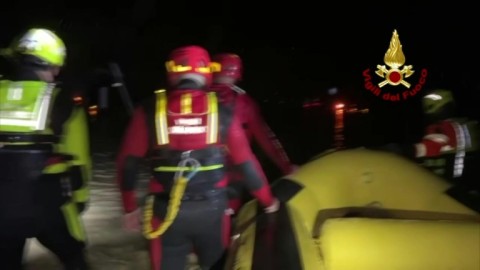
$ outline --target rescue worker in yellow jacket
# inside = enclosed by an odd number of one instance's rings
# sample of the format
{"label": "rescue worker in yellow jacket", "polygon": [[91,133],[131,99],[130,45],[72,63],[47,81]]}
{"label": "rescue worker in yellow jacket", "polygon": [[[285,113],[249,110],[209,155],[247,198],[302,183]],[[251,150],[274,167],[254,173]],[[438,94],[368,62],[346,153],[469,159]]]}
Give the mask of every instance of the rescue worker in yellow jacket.
{"label": "rescue worker in yellow jacket", "polygon": [[[464,117],[459,117],[455,115],[455,103],[451,91],[444,89],[435,89],[430,91],[424,96],[422,101],[426,119],[428,124],[421,142],[415,144],[415,157],[420,158],[424,158],[424,165],[429,168],[435,173],[440,175],[449,180],[455,180],[463,175],[465,167],[465,162],[470,156],[470,154],[478,151],[479,127],[477,122]],[[452,156],[451,163],[446,162],[445,158]]]}
{"label": "rescue worker in yellow jacket", "polygon": [[21,269],[26,238],[35,238],[56,255],[66,270],[88,270],[84,252],[86,239],[80,216],[88,200],[88,183],[91,177],[91,162],[88,129],[85,112],[83,108],[74,104],[73,98],[66,87],[60,92],[59,84],[55,80],[65,62],[66,50],[64,42],[51,30],[34,28],[29,30],[13,43],[10,49],[1,51],[10,59],[12,64],[0,79],[0,264],[0,269],[16,270]]}
{"label": "rescue worker in yellow jacket", "polygon": [[389,144],[383,149],[392,151],[413,159],[417,159],[424,166],[436,174],[452,182],[467,181],[478,186],[480,181],[476,181],[469,175],[465,175],[467,169],[471,172],[472,166],[475,166],[472,161],[478,156],[480,136],[478,122],[465,117],[460,117],[457,115],[456,104],[451,91],[446,89],[436,88],[427,91],[422,99],[422,105],[426,124],[422,139],[418,142],[412,145]]}
{"label": "rescue worker in yellow jacket", "polygon": [[471,119],[466,117],[460,117],[457,112],[457,106],[452,91],[440,88],[427,90],[422,99],[422,105],[426,124],[424,133],[422,139],[416,143],[403,145],[397,144],[389,144],[382,149],[400,154],[416,161],[429,170],[456,185],[446,192],[448,194],[480,213],[480,178],[478,166],[480,163],[480,127],[477,121]]}

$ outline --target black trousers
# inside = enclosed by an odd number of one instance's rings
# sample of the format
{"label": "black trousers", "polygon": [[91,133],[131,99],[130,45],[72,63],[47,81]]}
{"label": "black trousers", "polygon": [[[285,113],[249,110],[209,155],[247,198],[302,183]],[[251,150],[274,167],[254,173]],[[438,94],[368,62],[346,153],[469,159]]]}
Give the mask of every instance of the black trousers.
{"label": "black trousers", "polygon": [[[88,270],[84,252],[86,246],[84,241],[75,239],[70,233],[66,220],[62,211],[59,208],[58,211],[52,212],[37,224],[38,228],[35,237],[41,244],[54,253],[63,265],[65,270]],[[10,235],[7,231],[0,232],[0,268],[6,270],[20,270],[24,268],[23,263],[24,247],[26,242],[26,238],[15,234],[12,228]]]}
{"label": "black trousers", "polygon": [[[187,262],[187,255],[193,251],[197,255],[199,264],[202,269],[208,269],[214,265],[222,256],[226,249],[230,232],[230,218],[226,213],[228,199],[225,193],[221,196],[217,196],[206,200],[193,201],[183,201],[181,205],[181,209],[174,221],[164,234],[156,239],[150,241],[150,255],[152,263],[152,269],[157,270],[176,270],[185,269]],[[165,216],[168,201],[157,199],[154,208],[155,217],[154,226],[159,224]]]}
{"label": "black trousers", "polygon": [[[36,181],[31,185],[25,185],[20,188],[11,188],[12,194],[8,200],[3,200],[1,203],[10,207],[3,207],[4,211],[0,224],[0,270],[18,270],[23,269],[24,246],[27,238],[36,238],[41,244],[54,253],[63,265],[65,270],[84,270],[88,268],[85,257],[85,236],[80,216],[74,203],[69,203],[72,199],[70,195],[65,193],[65,189],[62,184],[66,183],[59,180],[58,176],[52,175],[43,175],[40,181]],[[15,199],[19,196],[13,192],[25,191],[19,194],[26,195]],[[9,187],[5,183],[2,187]],[[29,200],[32,196],[34,200]]]}

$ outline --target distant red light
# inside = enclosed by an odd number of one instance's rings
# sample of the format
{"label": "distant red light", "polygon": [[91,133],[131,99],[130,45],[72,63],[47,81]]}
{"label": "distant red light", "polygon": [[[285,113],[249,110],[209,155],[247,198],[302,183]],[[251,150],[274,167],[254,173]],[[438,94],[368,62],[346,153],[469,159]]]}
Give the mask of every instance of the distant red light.
{"label": "distant red light", "polygon": [[302,105],[304,109],[305,108],[314,107],[318,107],[322,105],[322,103],[317,101],[313,101],[315,102],[311,102],[305,103]]}
{"label": "distant red light", "polygon": [[78,105],[84,104],[83,103],[83,98],[80,96],[75,96],[73,99],[75,104]]}
{"label": "distant red light", "polygon": [[345,107],[345,104],[343,103],[338,103],[336,104],[335,105],[335,109],[341,109]]}

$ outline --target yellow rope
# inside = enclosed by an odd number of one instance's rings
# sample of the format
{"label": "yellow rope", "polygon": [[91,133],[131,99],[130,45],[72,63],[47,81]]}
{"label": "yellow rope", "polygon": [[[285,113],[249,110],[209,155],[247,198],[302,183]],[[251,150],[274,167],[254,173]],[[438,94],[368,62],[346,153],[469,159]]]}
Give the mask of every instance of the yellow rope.
{"label": "yellow rope", "polygon": [[179,211],[181,203],[182,198],[188,182],[188,178],[182,177],[176,180],[171,192],[170,199],[168,204],[167,213],[165,219],[159,227],[155,231],[151,223],[153,216],[153,212],[155,196],[151,194],[148,199],[145,211],[144,218],[144,236],[148,239],[152,239],[156,238],[160,236],[168,229],[175,219]]}
{"label": "yellow rope", "polygon": [[[150,195],[145,206],[144,216],[143,233],[147,239],[153,239],[162,235],[171,225],[177,216],[180,208],[182,198],[189,180],[200,170],[200,163],[195,159],[188,157],[190,151],[183,153],[186,154],[186,158],[182,159],[177,166],[179,168],[191,168],[190,173],[184,177],[185,169],[181,169],[176,172],[174,178],[174,183],[171,191],[170,192],[170,197],[165,218],[157,229],[153,229],[152,222],[154,211],[154,207],[155,195]],[[191,165],[191,167],[186,167],[187,163]]]}

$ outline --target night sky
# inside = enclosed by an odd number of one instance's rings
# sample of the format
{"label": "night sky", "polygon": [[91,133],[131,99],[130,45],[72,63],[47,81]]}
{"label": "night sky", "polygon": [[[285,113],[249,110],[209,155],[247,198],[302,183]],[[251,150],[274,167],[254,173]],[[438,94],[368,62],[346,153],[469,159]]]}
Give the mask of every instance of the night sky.
{"label": "night sky", "polygon": [[[476,14],[472,4],[462,4],[458,1],[442,3],[435,1],[419,4],[412,1],[379,1],[375,4],[348,4],[342,1],[333,2],[317,1],[257,1],[256,5],[248,1],[167,1],[141,0],[137,1],[118,1],[115,6],[99,6],[98,1],[47,1],[38,9],[23,2],[10,7],[3,7],[0,19],[0,45],[6,46],[12,37],[28,27],[37,26],[48,27],[58,32],[66,41],[68,48],[68,64],[65,74],[86,74],[91,80],[93,71],[105,68],[110,60],[120,64],[133,100],[137,101],[149,95],[154,89],[165,86],[165,74],[164,63],[169,51],[180,45],[195,44],[204,46],[212,53],[227,51],[236,52],[243,58],[245,66],[245,78],[241,85],[260,102],[267,102],[262,108],[268,120],[281,133],[286,119],[295,119],[299,113],[295,111],[306,98],[325,97],[326,88],[334,86],[341,90],[338,98],[369,106],[376,117],[375,123],[381,123],[373,133],[381,134],[382,142],[393,140],[415,140],[419,133],[422,124],[419,120],[419,95],[402,102],[385,101],[365,90],[362,72],[368,67],[374,71],[377,64],[382,64],[394,29],[398,31],[407,65],[412,65],[417,77],[423,68],[429,71],[426,87],[448,87],[454,91],[462,112],[480,119],[480,84],[478,80],[480,57]],[[406,125],[417,132],[405,132]],[[419,79],[412,76],[412,83]]]}
{"label": "night sky", "polygon": [[[66,40],[69,50],[70,65],[99,65],[108,60],[124,62],[125,69],[136,70],[139,75],[152,68],[157,75],[151,76],[161,85],[164,81],[164,60],[170,50],[180,45],[195,44],[206,46],[211,52],[224,51],[234,51],[244,56],[248,81],[277,81],[278,74],[289,74],[286,79],[293,85],[306,81],[330,81],[337,82],[355,79],[361,69],[382,62],[393,30],[397,28],[407,61],[414,64],[439,69],[437,76],[439,80],[450,81],[446,77],[453,72],[457,75],[478,71],[478,44],[475,27],[476,23],[472,8],[467,5],[447,4],[409,4],[405,2],[391,2],[392,6],[368,4],[351,6],[341,2],[310,3],[302,1],[280,3],[264,1],[256,5],[226,2],[216,6],[214,2],[192,1],[191,6],[184,1],[156,2],[152,0],[119,1],[117,5],[93,8],[78,8],[96,1],[47,1],[41,9],[13,7],[9,14],[15,16],[15,20],[2,15],[1,40],[4,45],[15,33],[30,26],[47,26],[59,32]],[[259,91],[269,93],[268,87],[258,87]],[[256,78],[260,72],[265,79]]]}

